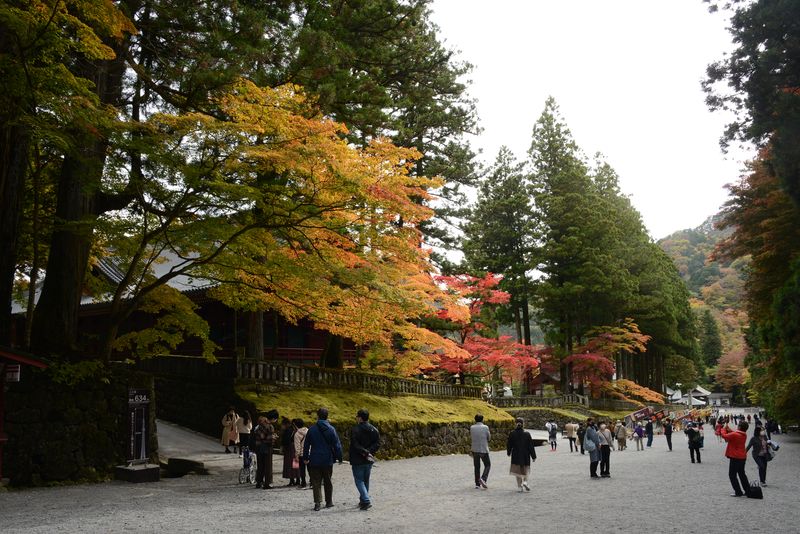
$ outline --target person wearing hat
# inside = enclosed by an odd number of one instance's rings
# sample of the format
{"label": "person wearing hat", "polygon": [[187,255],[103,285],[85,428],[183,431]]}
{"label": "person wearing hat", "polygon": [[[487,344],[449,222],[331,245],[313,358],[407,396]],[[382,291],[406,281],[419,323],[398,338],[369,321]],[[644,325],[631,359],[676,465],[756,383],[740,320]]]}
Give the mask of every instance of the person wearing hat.
{"label": "person wearing hat", "polygon": [[519,492],[530,491],[530,487],[528,483],[528,477],[530,473],[531,462],[536,460],[536,455],[533,441],[530,433],[523,429],[524,422],[523,418],[519,417],[516,420],[516,427],[509,435],[507,441],[507,455],[511,457],[510,474],[516,477],[517,484]]}
{"label": "person wearing hat", "polygon": [[701,434],[695,423],[689,422],[684,432],[687,436],[691,460],[692,463],[695,463],[695,454],[696,456],[696,462],[701,464],[700,448]]}

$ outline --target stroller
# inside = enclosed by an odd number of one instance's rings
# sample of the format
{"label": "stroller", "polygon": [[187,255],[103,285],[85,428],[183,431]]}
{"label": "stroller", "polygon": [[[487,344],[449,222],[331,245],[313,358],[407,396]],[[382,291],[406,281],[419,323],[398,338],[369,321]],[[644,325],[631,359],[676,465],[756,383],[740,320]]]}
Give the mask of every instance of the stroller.
{"label": "stroller", "polygon": [[242,484],[246,483],[253,484],[256,482],[256,457],[255,453],[251,452],[248,446],[241,447],[243,465],[239,472],[239,483]]}

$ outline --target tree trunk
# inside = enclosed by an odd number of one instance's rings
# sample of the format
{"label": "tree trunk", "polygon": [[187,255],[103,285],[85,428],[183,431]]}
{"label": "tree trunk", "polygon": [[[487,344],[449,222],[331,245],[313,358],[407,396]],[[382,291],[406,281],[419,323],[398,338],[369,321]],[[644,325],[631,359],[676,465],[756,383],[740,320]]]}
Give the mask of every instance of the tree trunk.
{"label": "tree trunk", "polygon": [[325,349],[322,354],[321,361],[321,367],[337,369],[341,369],[344,367],[343,356],[343,339],[340,335],[328,334],[328,338]]}
{"label": "tree trunk", "polygon": [[520,313],[520,309],[518,305],[512,303],[513,314],[514,318],[516,334],[517,342],[522,344],[522,335]]}
{"label": "tree trunk", "polygon": [[263,311],[252,311],[246,313],[248,327],[247,332],[246,357],[251,359],[264,360],[264,315]]}
{"label": "tree trunk", "polygon": [[531,345],[531,339],[530,322],[528,304],[528,300],[527,295],[523,298],[522,305],[522,324],[524,335],[524,345],[529,346]]}
{"label": "tree trunk", "polygon": [[34,314],[32,337],[32,350],[46,354],[60,354],[66,356],[77,351],[77,329],[78,313],[92,241],[95,201],[95,191],[89,189],[89,184],[98,184],[102,171],[105,146],[94,141],[81,159],[74,156],[65,156],[59,181],[55,219],[61,223],[54,228],[42,292]]}
{"label": "tree trunk", "polygon": [[21,215],[30,139],[28,128],[20,125],[11,125],[7,123],[0,130],[0,344],[11,345],[12,299],[18,248],[19,224]]}
{"label": "tree trunk", "polygon": [[[128,200],[123,196],[104,194],[101,190],[101,179],[106,159],[107,141],[104,134],[96,130],[92,132],[74,131],[76,148],[64,158],[59,179],[55,219],[58,223],[53,231],[45,278],[40,299],[34,314],[32,333],[32,349],[46,354],[60,354],[66,356],[77,351],[78,314],[93,236],[94,225],[99,215],[108,211],[124,207]],[[122,94],[122,80],[125,69],[123,47],[125,43],[116,42],[113,46],[118,53],[115,60],[90,62],[78,61],[77,75],[93,81],[101,104],[119,106]]]}
{"label": "tree trunk", "polygon": [[279,321],[279,316],[276,310],[273,310],[271,314],[272,318],[273,340],[271,350],[271,357],[273,361],[277,359],[277,353],[279,345],[279,336],[280,332]]}

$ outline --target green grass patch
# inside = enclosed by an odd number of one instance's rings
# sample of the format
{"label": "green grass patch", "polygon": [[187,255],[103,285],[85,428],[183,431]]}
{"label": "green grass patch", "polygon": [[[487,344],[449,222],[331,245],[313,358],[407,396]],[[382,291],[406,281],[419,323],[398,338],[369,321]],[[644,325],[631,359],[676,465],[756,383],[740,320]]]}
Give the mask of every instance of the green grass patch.
{"label": "green grass patch", "polygon": [[608,411],[590,410],[595,414],[596,418],[605,419],[613,421],[618,421],[616,420],[624,421],[625,416],[631,413],[630,411]]}
{"label": "green grass patch", "polygon": [[521,407],[519,408],[508,408],[516,412],[544,412],[551,413],[576,421],[585,421],[587,417],[586,415],[567,409],[547,407]]}
{"label": "green grass patch", "polygon": [[309,389],[257,393],[247,386],[237,387],[237,393],[242,399],[252,402],[261,412],[276,408],[281,415],[291,418],[302,417],[307,424],[316,421],[316,412],[319,407],[326,407],[330,414],[329,418],[332,423],[353,423],[357,410],[364,408],[369,411],[371,420],[378,422],[415,423],[439,423],[472,422],[476,413],[482,413],[486,421],[508,422],[514,419],[506,412],[496,408],[479,399],[442,399],[414,396],[401,396],[387,397],[361,392],[333,389]]}

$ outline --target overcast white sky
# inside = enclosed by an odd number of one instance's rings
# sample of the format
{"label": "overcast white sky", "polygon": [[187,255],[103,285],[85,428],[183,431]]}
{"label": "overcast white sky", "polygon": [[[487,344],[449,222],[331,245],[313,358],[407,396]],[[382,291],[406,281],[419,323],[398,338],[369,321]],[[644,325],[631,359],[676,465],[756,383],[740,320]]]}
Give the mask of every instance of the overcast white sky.
{"label": "overcast white sky", "polygon": [[723,156],[718,143],[727,118],[707,109],[700,84],[708,64],[723,57],[732,46],[722,14],[710,14],[702,0],[673,0],[666,2],[639,0],[434,0],[433,18],[447,47],[461,51],[460,58],[474,64],[470,94],[476,98],[483,133],[472,141],[486,163],[493,161],[501,144],[510,147],[520,159],[525,158],[533,126],[550,94],[555,98],[578,145],[589,157],[599,150],[620,176],[621,186],[640,212],[652,236],[657,239],[681,229],[695,227],[718,210],[728,195],[722,186],[739,178],[743,160],[751,155],[742,151]]}

